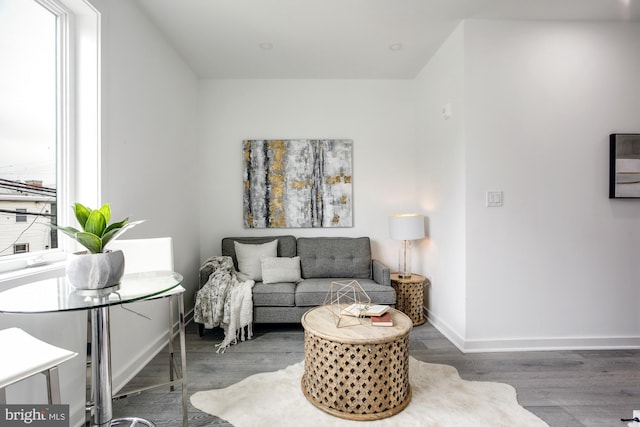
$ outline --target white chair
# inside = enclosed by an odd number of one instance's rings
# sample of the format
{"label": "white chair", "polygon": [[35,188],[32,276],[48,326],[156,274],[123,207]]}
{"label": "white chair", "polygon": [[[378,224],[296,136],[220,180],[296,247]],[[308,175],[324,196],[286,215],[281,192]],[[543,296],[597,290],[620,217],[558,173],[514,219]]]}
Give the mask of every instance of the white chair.
{"label": "white chair", "polygon": [[61,404],[58,365],[78,355],[77,353],[49,344],[36,338],[19,328],[8,328],[0,331],[0,372],[0,404],[6,404],[6,387],[37,374],[45,374],[47,383],[48,404]]}
{"label": "white chair", "polygon": [[[167,298],[169,307],[169,329],[168,333],[169,357],[169,381],[133,390],[114,396],[114,399],[118,399],[147,390],[168,386],[173,391],[176,385],[182,385],[183,426],[186,427],[188,418],[187,407],[185,327],[183,294],[185,290],[181,285],[164,293],[123,308],[128,308],[133,312],[142,311],[144,305],[162,298]],[[114,250],[123,250],[125,257],[125,274],[129,274],[150,271],[174,271],[172,239],[168,237],[158,238],[123,240],[118,240],[109,244],[108,248]],[[179,367],[175,358],[173,334],[174,326],[174,305],[177,301],[178,319],[181,359],[181,366]],[[117,333],[112,339],[112,349],[118,346]],[[118,317],[112,317],[112,327],[117,327]],[[135,325],[127,323],[126,327],[133,329]],[[141,328],[146,327],[141,322],[137,322]],[[111,308],[112,310],[122,309],[116,306]],[[137,332],[144,333],[144,329]]]}

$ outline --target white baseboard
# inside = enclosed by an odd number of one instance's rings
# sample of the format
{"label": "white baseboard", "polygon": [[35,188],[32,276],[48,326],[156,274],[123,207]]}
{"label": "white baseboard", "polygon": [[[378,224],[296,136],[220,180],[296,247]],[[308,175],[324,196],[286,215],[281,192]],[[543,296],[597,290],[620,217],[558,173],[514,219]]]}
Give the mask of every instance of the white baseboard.
{"label": "white baseboard", "polygon": [[445,322],[425,308],[428,321],[454,345],[463,353],[506,352],[537,351],[582,350],[613,350],[640,349],[640,336],[598,337],[554,337],[522,338],[488,339],[467,340]]}
{"label": "white baseboard", "polygon": [[465,340],[463,352],[468,353],[501,352],[534,351],[586,350],[611,350],[640,349],[640,337],[554,337],[550,338],[525,338],[505,339],[483,340]]}
{"label": "white baseboard", "polygon": [[464,351],[464,338],[456,331],[452,328],[444,321],[425,308],[424,310],[428,321],[433,326],[441,333],[454,345],[461,351]]}

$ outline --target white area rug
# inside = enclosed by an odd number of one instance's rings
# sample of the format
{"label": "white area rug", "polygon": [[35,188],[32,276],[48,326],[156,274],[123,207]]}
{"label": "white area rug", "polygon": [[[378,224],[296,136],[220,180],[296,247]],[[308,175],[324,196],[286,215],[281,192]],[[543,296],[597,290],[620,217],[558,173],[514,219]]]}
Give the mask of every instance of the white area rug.
{"label": "white area rug", "polygon": [[279,371],[256,374],[226,388],[195,393],[191,398],[191,403],[200,410],[226,420],[236,427],[292,427],[371,426],[405,427],[409,426],[432,427],[518,427],[549,426],[530,412],[518,405],[515,389],[509,385],[500,383],[467,381],[461,379],[456,369],[450,366],[426,363],[410,357],[410,382],[412,389],[412,400],[404,410],[395,416],[381,420],[360,422],[341,419],[325,413],[308,402],[301,390],[301,379],[303,372],[303,361]]}

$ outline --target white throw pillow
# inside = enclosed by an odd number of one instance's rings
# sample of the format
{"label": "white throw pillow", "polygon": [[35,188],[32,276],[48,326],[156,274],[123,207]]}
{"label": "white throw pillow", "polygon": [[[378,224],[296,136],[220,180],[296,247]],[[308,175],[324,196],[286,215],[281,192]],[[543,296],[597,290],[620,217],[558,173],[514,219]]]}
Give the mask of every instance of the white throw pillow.
{"label": "white throw pillow", "polygon": [[301,280],[300,257],[296,256],[291,258],[285,257],[264,257],[261,264],[262,268],[262,273],[263,283],[267,284],[285,282],[292,282],[296,283]]}
{"label": "white throw pillow", "polygon": [[239,271],[247,275],[253,280],[258,281],[262,280],[261,258],[266,257],[273,257],[277,256],[277,239],[263,244],[245,244],[234,241],[234,244]]}

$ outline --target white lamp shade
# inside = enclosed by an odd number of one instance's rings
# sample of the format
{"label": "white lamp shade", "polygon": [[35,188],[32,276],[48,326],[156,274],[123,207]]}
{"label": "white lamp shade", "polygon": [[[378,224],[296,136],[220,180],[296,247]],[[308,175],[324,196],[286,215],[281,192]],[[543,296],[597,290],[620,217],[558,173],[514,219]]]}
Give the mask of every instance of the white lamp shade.
{"label": "white lamp shade", "polygon": [[389,217],[389,223],[390,237],[395,240],[415,240],[425,238],[424,223],[424,216],[419,214],[397,214]]}

